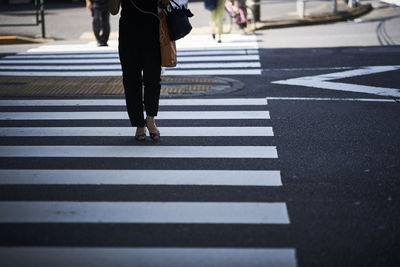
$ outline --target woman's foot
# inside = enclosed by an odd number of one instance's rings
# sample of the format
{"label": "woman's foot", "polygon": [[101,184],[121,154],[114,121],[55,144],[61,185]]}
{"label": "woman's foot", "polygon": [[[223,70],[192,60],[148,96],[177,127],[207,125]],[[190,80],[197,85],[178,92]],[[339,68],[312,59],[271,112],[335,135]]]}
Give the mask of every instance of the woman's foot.
{"label": "woman's foot", "polygon": [[146,119],[146,124],[149,131],[150,137],[153,139],[151,140],[158,141],[160,138],[160,133],[155,123],[155,121],[154,117],[150,116],[149,115]]}
{"label": "woman's foot", "polygon": [[137,127],[136,131],[135,138],[137,141],[144,141],[146,136],[146,131],[145,127]]}

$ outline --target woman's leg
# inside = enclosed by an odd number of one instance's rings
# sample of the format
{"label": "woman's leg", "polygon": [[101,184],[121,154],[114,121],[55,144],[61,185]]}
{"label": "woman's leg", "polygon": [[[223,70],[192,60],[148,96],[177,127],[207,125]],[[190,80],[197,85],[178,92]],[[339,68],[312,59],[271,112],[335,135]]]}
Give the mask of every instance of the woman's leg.
{"label": "woman's leg", "polygon": [[135,45],[135,42],[130,40],[129,36],[125,39],[120,37],[119,44],[119,52],[121,64],[123,75],[123,83],[125,94],[126,102],[128,113],[130,120],[132,126],[137,127],[145,127],[145,123],[143,111],[142,88],[142,63],[141,50],[139,46]]}
{"label": "woman's leg", "polygon": [[154,141],[158,141],[160,138],[160,133],[155,123],[154,117],[158,115],[160,92],[161,86],[160,82],[161,68],[161,63],[160,44],[158,43],[153,45],[149,44],[143,51],[144,60],[143,69],[144,93],[145,94],[144,99],[145,107],[147,116],[146,121],[147,128],[149,129],[150,136]]}
{"label": "woman's leg", "polygon": [[159,103],[161,84],[160,85],[161,75],[161,60],[160,47],[159,43],[150,45],[143,49],[143,58],[144,56],[143,65],[143,71],[144,93],[144,102],[147,116],[155,117],[157,115],[159,107]]}
{"label": "woman's leg", "polygon": [[218,30],[219,40],[221,40],[221,36],[223,29],[223,19],[225,3],[225,0],[218,0],[218,3],[215,16],[217,28]]}
{"label": "woman's leg", "polygon": [[100,35],[101,27],[101,11],[97,8],[93,8],[91,9],[92,15],[92,19],[93,17],[92,24],[93,32],[98,43],[100,46],[101,39]]}
{"label": "woman's leg", "polygon": [[217,18],[216,20],[217,10],[214,10],[210,12],[210,24],[211,32],[213,36],[214,37],[215,37],[216,31],[216,27],[217,23],[216,25]]}
{"label": "woman's leg", "polygon": [[102,18],[101,22],[102,24],[101,29],[102,27],[102,32],[101,39],[102,45],[107,45],[110,33],[110,24],[109,20],[110,14],[108,10],[109,9],[104,9],[100,12],[102,13]]}

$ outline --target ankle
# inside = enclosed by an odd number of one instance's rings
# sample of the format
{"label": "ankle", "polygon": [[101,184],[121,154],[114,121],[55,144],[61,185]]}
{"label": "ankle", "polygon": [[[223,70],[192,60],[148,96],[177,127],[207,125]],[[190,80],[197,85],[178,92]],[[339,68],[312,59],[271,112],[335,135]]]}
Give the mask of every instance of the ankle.
{"label": "ankle", "polygon": [[148,128],[150,132],[158,132],[158,129],[155,123],[155,118],[152,116],[147,116],[146,118],[146,122],[147,128]]}

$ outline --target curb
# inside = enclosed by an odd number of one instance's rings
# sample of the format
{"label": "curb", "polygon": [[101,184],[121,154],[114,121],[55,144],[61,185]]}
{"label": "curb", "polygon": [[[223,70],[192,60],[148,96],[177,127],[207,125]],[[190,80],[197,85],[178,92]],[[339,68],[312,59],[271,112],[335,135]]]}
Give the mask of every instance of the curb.
{"label": "curb", "polygon": [[284,21],[266,22],[261,25],[256,27],[255,31],[260,30],[281,28],[302,26],[323,24],[334,23],[334,22],[345,21],[359,17],[366,14],[370,12],[373,8],[371,4],[367,4],[365,5],[361,5],[354,8],[350,8],[346,11],[340,11],[336,13],[327,13],[315,15],[308,16],[302,19],[290,20]]}
{"label": "curb", "polygon": [[20,44],[39,43],[44,43],[43,39],[35,39],[26,37],[18,36],[0,36],[0,45],[7,45]]}

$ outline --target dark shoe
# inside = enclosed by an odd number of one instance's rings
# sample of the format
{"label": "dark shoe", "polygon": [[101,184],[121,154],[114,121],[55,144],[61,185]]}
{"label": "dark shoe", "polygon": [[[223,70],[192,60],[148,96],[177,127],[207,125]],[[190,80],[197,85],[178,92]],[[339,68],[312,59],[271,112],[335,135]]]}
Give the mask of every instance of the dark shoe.
{"label": "dark shoe", "polygon": [[151,133],[150,131],[150,136],[153,141],[157,141],[160,140],[160,132],[158,131],[159,132]]}
{"label": "dark shoe", "polygon": [[107,42],[99,42],[96,44],[100,47],[103,47],[108,46]]}

